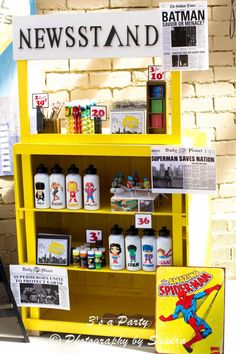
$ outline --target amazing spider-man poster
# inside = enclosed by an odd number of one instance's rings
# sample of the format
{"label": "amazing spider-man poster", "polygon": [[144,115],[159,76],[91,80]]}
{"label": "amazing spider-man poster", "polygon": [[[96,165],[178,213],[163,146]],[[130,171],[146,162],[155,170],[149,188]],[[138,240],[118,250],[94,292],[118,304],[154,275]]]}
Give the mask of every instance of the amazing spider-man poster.
{"label": "amazing spider-man poster", "polygon": [[155,348],[157,353],[180,354],[192,353],[195,354],[223,354],[224,324],[224,269],[220,268],[184,267],[158,267],[157,271],[156,300],[156,335]]}

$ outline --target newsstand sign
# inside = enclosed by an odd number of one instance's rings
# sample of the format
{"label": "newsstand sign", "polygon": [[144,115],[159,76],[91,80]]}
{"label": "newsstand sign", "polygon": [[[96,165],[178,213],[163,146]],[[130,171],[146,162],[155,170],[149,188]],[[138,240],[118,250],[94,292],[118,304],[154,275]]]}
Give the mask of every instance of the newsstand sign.
{"label": "newsstand sign", "polygon": [[18,16],[13,19],[13,37],[14,59],[18,60],[29,59],[50,59],[79,58],[144,57],[162,57],[162,47],[160,29],[161,29],[160,14],[159,10],[147,10],[145,11],[139,11],[107,12],[75,14],[22,16]]}

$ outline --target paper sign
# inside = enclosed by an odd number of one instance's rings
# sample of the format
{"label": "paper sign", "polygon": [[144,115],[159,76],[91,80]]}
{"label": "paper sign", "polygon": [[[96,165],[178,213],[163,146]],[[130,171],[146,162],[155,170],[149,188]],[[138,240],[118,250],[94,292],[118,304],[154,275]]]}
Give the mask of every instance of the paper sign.
{"label": "paper sign", "polygon": [[161,31],[163,50],[163,65],[166,71],[207,70],[209,65],[208,34],[208,12],[207,1],[191,1],[189,2],[178,2],[160,3],[160,11]]}
{"label": "paper sign", "polygon": [[155,65],[151,65],[149,66],[148,67],[148,80],[151,81],[164,81],[165,79],[165,72],[162,66]]}
{"label": "paper sign", "polygon": [[49,95],[46,93],[42,93],[38,94],[32,94],[32,107],[36,109],[37,107],[41,107],[48,108],[49,106]]}
{"label": "paper sign", "polygon": [[86,230],[86,242],[91,243],[96,243],[97,240],[102,240],[102,231],[100,230]]}
{"label": "paper sign", "polygon": [[135,227],[138,228],[152,228],[152,215],[150,214],[141,214],[137,213],[139,214],[135,214]]}
{"label": "paper sign", "polygon": [[107,119],[107,107],[105,106],[91,106],[90,109],[90,114],[91,120],[94,120],[94,117],[100,117],[102,121],[106,121]]}

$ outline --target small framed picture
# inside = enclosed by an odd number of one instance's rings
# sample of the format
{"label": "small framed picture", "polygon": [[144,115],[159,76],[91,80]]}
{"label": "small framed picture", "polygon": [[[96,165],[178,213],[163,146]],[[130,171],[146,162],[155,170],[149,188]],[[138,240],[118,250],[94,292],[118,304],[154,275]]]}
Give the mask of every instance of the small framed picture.
{"label": "small framed picture", "polygon": [[68,266],[70,263],[71,235],[54,234],[38,233],[36,241],[36,263],[39,265],[49,265]]}
{"label": "small framed picture", "polygon": [[146,117],[145,110],[119,110],[115,110],[110,112],[110,126],[111,134],[143,134],[145,133],[146,121]]}

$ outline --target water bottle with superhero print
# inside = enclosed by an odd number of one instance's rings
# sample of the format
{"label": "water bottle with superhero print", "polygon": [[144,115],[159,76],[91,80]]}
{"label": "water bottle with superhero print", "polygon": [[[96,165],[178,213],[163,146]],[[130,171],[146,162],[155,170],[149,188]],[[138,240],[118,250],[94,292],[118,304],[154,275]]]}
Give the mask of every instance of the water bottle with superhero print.
{"label": "water bottle with superhero print", "polygon": [[141,269],[141,239],[138,233],[139,230],[133,225],[131,225],[129,229],[127,231],[127,235],[125,238],[126,259],[126,266],[127,270],[132,271],[137,271]]}
{"label": "water bottle with superhero print", "polygon": [[113,270],[120,270],[125,269],[125,250],[124,237],[122,233],[123,229],[121,228],[116,224],[115,224],[111,230],[111,233],[109,237],[109,252],[110,268]]}
{"label": "water bottle with superhero print", "polygon": [[141,241],[142,243],[142,269],[145,271],[155,271],[157,263],[156,258],[156,241],[155,230],[153,229],[144,229],[143,232],[143,236]]}
{"label": "water bottle with superhero print", "polygon": [[52,172],[49,178],[50,184],[50,204],[52,209],[61,209],[65,208],[65,177],[63,173],[62,172],[62,168],[57,164],[55,164],[51,171]]}
{"label": "water bottle with superhero print", "polygon": [[68,169],[68,174],[66,177],[66,189],[67,209],[81,209],[82,207],[82,184],[81,177],[79,174],[79,169],[74,165],[76,164],[72,164]]}
{"label": "water bottle with superhero print", "polygon": [[84,209],[89,210],[96,210],[100,209],[100,192],[99,177],[97,174],[97,169],[91,164],[86,168],[85,173],[86,173],[83,179],[84,197]]}
{"label": "water bottle with superhero print", "polygon": [[159,231],[159,235],[157,238],[157,265],[166,266],[171,266],[172,264],[172,239],[170,235],[170,230],[168,230],[164,225]]}
{"label": "water bottle with superhero print", "polygon": [[48,169],[42,164],[41,164],[36,168],[36,173],[34,177],[35,197],[35,207],[41,209],[49,208],[50,206],[50,195],[49,180]]}

